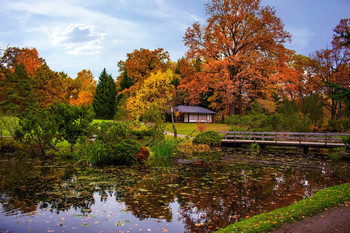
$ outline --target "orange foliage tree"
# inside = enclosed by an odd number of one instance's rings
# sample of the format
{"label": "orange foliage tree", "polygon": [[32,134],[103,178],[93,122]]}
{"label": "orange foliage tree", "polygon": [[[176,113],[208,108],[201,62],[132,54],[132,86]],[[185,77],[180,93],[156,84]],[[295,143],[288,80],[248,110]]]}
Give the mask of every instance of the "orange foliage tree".
{"label": "orange foliage tree", "polygon": [[60,76],[58,72],[53,71],[45,64],[38,69],[34,75],[31,80],[32,87],[37,98],[39,103],[40,107],[45,108],[49,107],[52,104],[56,102],[64,102],[65,92],[64,87],[64,83]]}
{"label": "orange foliage tree", "polygon": [[[337,90],[333,86],[326,85],[325,81],[326,82],[332,83],[346,88],[350,87],[350,46],[344,46],[344,41],[335,34],[330,48],[320,50],[315,52],[312,57],[313,59],[313,67],[315,75],[314,82],[317,87],[318,92],[323,95],[326,99],[324,105],[329,111],[332,119],[341,119],[342,107],[342,103],[334,96],[337,94]],[[340,24],[335,28],[335,31],[350,31],[349,19],[344,19],[346,20],[341,20]]]}
{"label": "orange foliage tree", "polygon": [[209,100],[211,101],[211,107],[230,115],[237,113],[241,113],[245,103],[251,99],[261,94],[260,92],[266,85],[269,81],[269,74],[273,72],[276,65],[284,62],[286,50],[283,44],[290,39],[290,35],[284,30],[284,26],[280,19],[275,15],[275,10],[268,6],[261,6],[261,0],[212,0],[205,5],[208,17],[206,24],[202,26],[197,22],[187,29],[184,39],[185,45],[189,47],[186,58],[199,60],[203,63],[201,71],[194,74],[193,76],[185,77],[180,87],[185,92],[189,92],[185,102],[197,105],[200,95],[212,90],[213,93]]}
{"label": "orange foliage tree", "polygon": [[75,94],[70,97],[70,104],[74,105],[78,105],[78,106],[86,104],[92,104],[96,88],[96,80],[94,80],[94,77],[90,70],[85,70],[85,69],[78,73],[78,77],[75,80],[75,84],[76,88],[73,93]]}
{"label": "orange foliage tree", "polygon": [[10,72],[14,72],[14,70],[15,66],[21,64],[22,62],[29,76],[33,76],[36,72],[38,68],[40,68],[44,63],[45,65],[45,61],[43,58],[39,57],[39,55],[38,51],[34,48],[21,48],[21,49],[17,47],[8,47],[4,52],[1,58],[1,62]]}
{"label": "orange foliage tree", "polygon": [[152,51],[152,50],[142,48],[138,50],[137,49],[132,52],[127,54],[127,58],[126,61],[119,61],[118,65],[121,76],[117,79],[122,81],[123,75],[125,75],[132,78],[133,82],[133,86],[137,86],[142,85],[143,81],[150,76],[151,73],[155,73],[159,71],[165,72],[170,66],[170,60],[169,53],[161,48],[156,49]]}

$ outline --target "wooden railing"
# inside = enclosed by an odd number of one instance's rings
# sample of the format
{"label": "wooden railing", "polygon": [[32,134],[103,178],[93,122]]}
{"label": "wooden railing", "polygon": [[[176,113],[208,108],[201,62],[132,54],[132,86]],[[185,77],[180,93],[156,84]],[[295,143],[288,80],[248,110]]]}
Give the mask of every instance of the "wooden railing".
{"label": "wooden railing", "polygon": [[223,137],[222,142],[227,143],[243,144],[254,143],[270,145],[286,145],[295,146],[320,147],[335,147],[346,146],[343,142],[342,137],[350,136],[350,134],[340,133],[312,133],[290,132],[229,132],[219,132]]}

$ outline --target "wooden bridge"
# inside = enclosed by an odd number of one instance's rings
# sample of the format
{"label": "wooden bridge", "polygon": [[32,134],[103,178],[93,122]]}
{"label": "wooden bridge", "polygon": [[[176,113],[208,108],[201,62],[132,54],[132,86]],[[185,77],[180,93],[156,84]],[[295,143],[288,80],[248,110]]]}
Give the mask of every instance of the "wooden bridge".
{"label": "wooden bridge", "polygon": [[256,143],[263,147],[266,145],[281,146],[295,147],[299,147],[303,148],[304,153],[308,153],[310,147],[327,148],[346,147],[341,137],[350,136],[350,134],[338,133],[311,133],[289,132],[219,132],[219,134],[223,135],[222,144],[224,146],[231,146]]}

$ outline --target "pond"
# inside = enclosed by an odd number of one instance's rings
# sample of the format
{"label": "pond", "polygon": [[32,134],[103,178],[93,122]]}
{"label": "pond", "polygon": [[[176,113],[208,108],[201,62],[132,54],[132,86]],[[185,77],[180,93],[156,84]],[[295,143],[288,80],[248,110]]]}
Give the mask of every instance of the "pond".
{"label": "pond", "polygon": [[349,163],[340,163],[334,164],[324,159],[303,158],[288,155],[264,154],[256,157],[245,154],[238,155],[230,151],[222,161],[211,163],[199,163],[187,165],[177,165],[170,167],[156,167],[138,166],[132,167],[80,168],[69,162],[43,161],[36,159],[24,159],[0,156],[0,232],[176,232],[211,232],[235,222],[241,219],[288,205],[327,187],[350,182],[350,174]]}

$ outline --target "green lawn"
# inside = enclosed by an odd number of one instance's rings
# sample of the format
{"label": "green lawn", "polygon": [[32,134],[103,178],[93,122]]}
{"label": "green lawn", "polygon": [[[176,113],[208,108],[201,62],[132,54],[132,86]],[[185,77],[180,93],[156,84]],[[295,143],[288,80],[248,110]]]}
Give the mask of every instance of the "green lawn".
{"label": "green lawn", "polygon": [[[176,123],[176,127],[178,135],[179,134],[184,134],[190,136],[195,136],[200,133],[197,123]],[[200,125],[204,125],[205,131],[214,131],[218,132],[222,131],[226,131],[230,130],[231,126],[226,124],[221,124],[209,123],[207,124],[202,124]],[[173,132],[172,125],[171,123],[166,123],[166,130],[170,132]]]}

